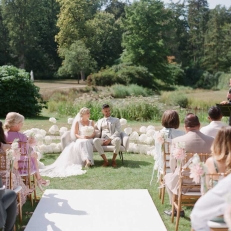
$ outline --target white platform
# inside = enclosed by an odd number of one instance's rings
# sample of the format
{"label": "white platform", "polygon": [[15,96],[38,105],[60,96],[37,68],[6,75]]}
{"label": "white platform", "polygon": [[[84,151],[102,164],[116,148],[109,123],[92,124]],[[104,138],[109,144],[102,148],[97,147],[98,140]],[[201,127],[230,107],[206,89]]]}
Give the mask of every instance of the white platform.
{"label": "white platform", "polygon": [[167,231],[151,198],[147,190],[46,190],[24,231],[105,231]]}

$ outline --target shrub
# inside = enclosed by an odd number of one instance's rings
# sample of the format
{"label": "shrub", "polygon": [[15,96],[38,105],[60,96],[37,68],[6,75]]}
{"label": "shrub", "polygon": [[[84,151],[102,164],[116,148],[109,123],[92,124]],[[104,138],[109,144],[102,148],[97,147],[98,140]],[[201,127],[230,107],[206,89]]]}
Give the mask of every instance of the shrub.
{"label": "shrub", "polygon": [[218,89],[227,89],[228,91],[229,87],[229,82],[231,78],[231,74],[229,73],[223,73],[219,72],[214,75],[217,76],[218,81],[217,86]]}
{"label": "shrub", "polygon": [[0,105],[2,105],[1,109],[0,116],[5,117],[8,112],[14,111],[29,117],[38,115],[42,109],[45,105],[39,92],[39,88],[30,81],[29,74],[23,70],[12,66],[2,66],[0,69]]}
{"label": "shrub", "polygon": [[135,84],[133,84],[126,86],[117,84],[112,86],[111,85],[112,96],[116,98],[124,98],[128,96],[145,96],[152,95],[153,93],[152,91],[146,88],[139,86]]}
{"label": "shrub", "polygon": [[132,84],[136,84],[145,87],[152,88],[153,86],[154,81],[154,77],[150,72],[149,73],[147,68],[140,66],[134,66],[123,64],[119,64],[107,69],[102,70],[98,73],[92,74],[87,77],[87,81],[88,85],[105,86],[110,86],[116,84],[121,84],[125,85]]}

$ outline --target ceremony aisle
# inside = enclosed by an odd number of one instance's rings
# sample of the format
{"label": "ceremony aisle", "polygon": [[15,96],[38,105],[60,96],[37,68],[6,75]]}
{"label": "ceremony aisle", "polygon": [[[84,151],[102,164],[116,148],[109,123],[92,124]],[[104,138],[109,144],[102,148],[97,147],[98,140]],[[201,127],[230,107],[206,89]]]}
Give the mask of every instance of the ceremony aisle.
{"label": "ceremony aisle", "polygon": [[[61,179],[59,178],[52,178],[50,186],[46,188],[49,189],[74,190],[119,190],[142,189],[147,189],[168,231],[174,230],[174,224],[171,223],[170,217],[163,214],[164,210],[169,209],[168,199],[166,196],[165,204],[162,206],[158,197],[158,192],[156,183],[156,179],[154,179],[152,184],[150,187],[150,182],[153,165],[153,157],[139,154],[124,154],[124,162],[123,166],[119,157],[117,161],[118,168],[114,169],[110,167],[105,168],[101,167],[102,163],[101,157],[96,152],[94,155],[95,163],[95,167],[88,169],[86,174],[79,176],[75,176]],[[186,217],[180,219],[179,231],[190,230],[190,224],[189,217],[191,210],[190,208],[185,210]],[[46,164],[50,164],[57,158],[58,154],[46,154],[41,161]],[[91,201],[99,201],[100,204],[104,204],[103,200],[98,198],[97,194],[93,195],[89,200],[82,200],[87,204],[91,205]],[[23,207],[23,211],[34,211],[35,207],[31,208],[30,204],[28,203]],[[23,225],[26,225],[31,217],[29,214],[24,217]],[[106,153],[106,154],[110,160],[112,156],[111,153]],[[149,215],[153,219],[155,219],[155,213]],[[140,211],[140,219],[142,220],[143,213]],[[111,206],[108,201],[107,207]],[[35,218],[40,216],[37,216],[35,211]],[[64,204],[60,203],[58,204],[61,206]],[[153,205],[151,201],[149,205]],[[119,199],[117,195],[116,200]],[[132,210],[133,206],[129,209]],[[77,210],[79,209],[75,208],[73,209]],[[111,199],[113,202],[113,197]]]}

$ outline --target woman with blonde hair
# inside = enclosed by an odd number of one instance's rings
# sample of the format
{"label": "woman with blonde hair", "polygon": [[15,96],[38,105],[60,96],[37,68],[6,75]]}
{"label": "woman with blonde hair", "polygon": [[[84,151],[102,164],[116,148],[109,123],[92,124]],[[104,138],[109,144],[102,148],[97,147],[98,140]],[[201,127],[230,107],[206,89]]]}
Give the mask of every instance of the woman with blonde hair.
{"label": "woman with blonde hair", "polygon": [[228,127],[224,127],[219,130],[215,138],[211,147],[212,156],[207,159],[206,162],[207,169],[209,174],[222,173],[230,173],[231,169],[231,128],[230,126]]}
{"label": "woman with blonde hair", "polygon": [[[6,131],[5,134],[5,138],[8,143],[12,142],[16,139],[21,142],[25,142],[27,146],[31,156],[31,172],[35,172],[35,173],[37,180],[38,187],[42,190],[42,186],[47,186],[51,183],[50,182],[49,180],[42,179],[39,173],[37,158],[37,153],[34,152],[32,148],[30,148],[27,137],[26,135],[20,132],[22,128],[24,120],[24,116],[18,113],[14,112],[11,112],[6,115],[4,126],[4,127]],[[26,172],[27,174],[26,170],[20,170],[19,173],[20,175],[24,175]],[[24,159],[23,155],[19,158],[24,161]],[[25,149],[21,149],[21,151],[23,150]],[[18,167],[22,167],[24,166],[20,166]]]}
{"label": "woman with blonde hair", "polygon": [[70,133],[71,140],[72,142],[67,145],[59,156],[54,163],[40,170],[40,174],[44,176],[53,177],[65,177],[84,174],[86,171],[81,169],[83,166],[88,167],[94,165],[93,154],[93,138],[95,134],[94,126],[94,122],[90,118],[90,109],[83,107],[85,108],[81,108],[79,112],[73,121]]}

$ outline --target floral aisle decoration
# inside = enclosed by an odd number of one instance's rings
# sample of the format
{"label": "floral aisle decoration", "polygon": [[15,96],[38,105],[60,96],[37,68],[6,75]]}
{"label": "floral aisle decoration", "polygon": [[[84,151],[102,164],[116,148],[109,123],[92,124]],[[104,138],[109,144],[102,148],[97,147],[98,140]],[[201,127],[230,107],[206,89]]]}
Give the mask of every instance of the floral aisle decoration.
{"label": "floral aisle decoration", "polygon": [[200,161],[200,158],[198,154],[194,154],[194,155],[191,160],[191,164],[189,165],[190,171],[190,178],[192,178],[192,181],[196,183],[197,184],[201,183],[201,193],[202,195],[206,193],[207,190],[205,177],[207,172],[207,169],[205,163]]}
{"label": "floral aisle decoration", "polygon": [[121,126],[125,126],[127,124],[127,120],[123,118],[121,118],[120,121]]}
{"label": "floral aisle decoration", "polygon": [[20,158],[21,153],[20,150],[18,142],[18,139],[14,139],[14,140],[11,145],[10,149],[8,149],[6,150],[7,160],[9,160],[10,165],[10,169],[12,172],[14,164],[15,159],[17,162]]}
{"label": "floral aisle decoration", "polygon": [[178,167],[181,163],[183,159],[184,160],[186,156],[185,146],[185,142],[176,142],[178,143],[174,143],[172,146],[172,155],[177,161],[177,162]]}
{"label": "floral aisle decoration", "polygon": [[161,131],[156,131],[154,135],[155,145],[153,152],[154,156],[154,160],[155,160],[153,168],[152,177],[151,176],[150,186],[152,182],[154,177],[155,171],[157,171],[157,181],[158,183],[160,179],[160,175],[163,174],[163,169],[164,165],[163,158],[163,145],[167,137],[166,133],[165,133]]}

